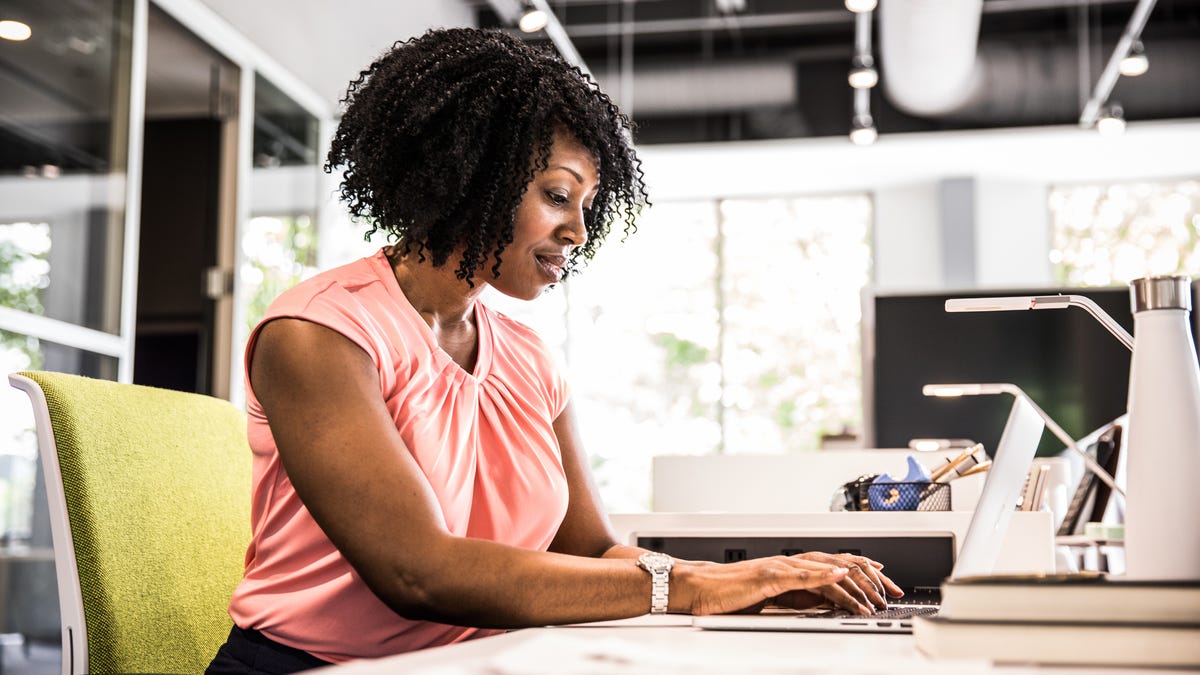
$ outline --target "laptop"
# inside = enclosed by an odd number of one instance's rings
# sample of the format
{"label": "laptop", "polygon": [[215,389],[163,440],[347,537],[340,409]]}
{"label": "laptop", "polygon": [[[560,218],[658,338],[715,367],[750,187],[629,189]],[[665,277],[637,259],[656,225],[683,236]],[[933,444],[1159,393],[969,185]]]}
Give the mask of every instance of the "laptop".
{"label": "laptop", "polygon": [[[1044,420],[1024,397],[1018,396],[1007,420],[973,516],[950,574],[951,578],[990,574],[993,570],[1044,429]],[[865,632],[911,633],[913,616],[930,616],[936,614],[940,598],[934,592],[913,602],[907,595],[880,612],[865,616],[851,614],[840,609],[816,608],[806,610],[768,609],[759,614],[698,616],[693,618],[693,626],[707,630]]]}

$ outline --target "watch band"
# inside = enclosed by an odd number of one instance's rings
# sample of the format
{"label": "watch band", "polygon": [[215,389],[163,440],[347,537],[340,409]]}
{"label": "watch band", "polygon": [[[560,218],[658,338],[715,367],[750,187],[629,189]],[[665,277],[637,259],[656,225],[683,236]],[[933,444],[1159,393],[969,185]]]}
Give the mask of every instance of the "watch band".
{"label": "watch band", "polygon": [[638,565],[650,573],[652,583],[651,594],[650,613],[655,614],[667,613],[669,596],[669,579],[674,561],[670,556],[660,553],[643,553],[638,560]]}

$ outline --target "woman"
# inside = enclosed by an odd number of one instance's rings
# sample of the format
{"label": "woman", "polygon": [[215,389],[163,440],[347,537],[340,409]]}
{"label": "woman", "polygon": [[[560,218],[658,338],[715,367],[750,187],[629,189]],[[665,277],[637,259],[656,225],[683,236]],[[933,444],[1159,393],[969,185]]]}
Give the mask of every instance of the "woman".
{"label": "woman", "polygon": [[631,232],[633,216],[647,201],[626,120],[592,82],[559,59],[496,31],[438,30],[395,46],[352,83],[326,168],[344,167],[341,194],[353,213],[394,242],[375,255],[316,276],[279,297],[247,344],[249,437],[254,453],[253,533],[244,576],[229,605],[236,625],[209,672],[288,672],[365,657],[379,657],[521,627],[630,617],[653,611],[716,613],[754,609],[769,601],[804,606],[827,600],[863,614],[901,592],[867,558],[816,553],[720,565],[671,559],[616,542],[590,476],[567,386],[535,332],[478,302],[486,285],[515,298],[534,299],[594,254],[614,220]]}

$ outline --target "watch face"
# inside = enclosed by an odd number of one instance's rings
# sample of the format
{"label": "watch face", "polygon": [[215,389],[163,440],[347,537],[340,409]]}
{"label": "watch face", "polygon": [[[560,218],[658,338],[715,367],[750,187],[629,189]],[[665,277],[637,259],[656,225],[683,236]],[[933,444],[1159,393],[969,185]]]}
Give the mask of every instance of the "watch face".
{"label": "watch face", "polygon": [[646,553],[639,557],[638,562],[644,569],[653,572],[663,572],[670,571],[673,566],[673,561],[668,555],[661,553]]}

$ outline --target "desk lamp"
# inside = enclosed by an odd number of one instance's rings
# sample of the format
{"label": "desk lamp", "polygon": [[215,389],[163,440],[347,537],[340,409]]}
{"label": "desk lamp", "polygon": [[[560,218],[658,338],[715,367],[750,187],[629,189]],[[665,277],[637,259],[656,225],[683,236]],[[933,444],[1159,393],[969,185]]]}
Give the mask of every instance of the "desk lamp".
{"label": "desk lamp", "polygon": [[1083,296],[1061,295],[947,300],[946,312],[1048,309],[1075,306],[1085,309],[1132,352],[1129,387],[1126,479],[1135,499],[1125,505],[1127,579],[1177,580],[1200,580],[1200,528],[1179,524],[1180,515],[1192,513],[1195,476],[1200,475],[1200,369],[1188,319],[1191,310],[1190,277],[1184,275],[1147,276],[1129,282],[1137,341],[1096,305]]}
{"label": "desk lamp", "polygon": [[1086,296],[1061,294],[1048,296],[1023,296],[953,299],[946,300],[945,312],[972,312],[1059,309],[1074,306],[1085,310],[1098,321],[1125,346],[1132,351],[1134,347],[1134,338],[1103,310]]}
{"label": "desk lamp", "polygon": [[927,396],[933,396],[945,398],[980,395],[1010,394],[1016,398],[1023,399],[1043,420],[1050,431],[1066,446],[1080,455],[1089,469],[1094,472],[1101,481],[1124,499],[1126,494],[1115,482],[1111,475],[1072,439],[1032,398],[1016,385],[1009,383],[985,383],[981,384],[928,384],[923,387],[922,393]]}

